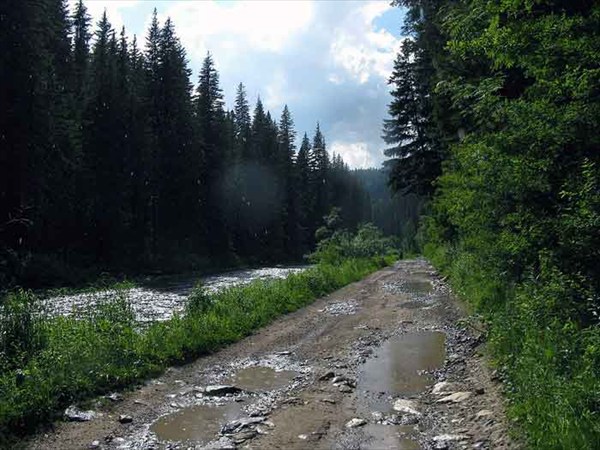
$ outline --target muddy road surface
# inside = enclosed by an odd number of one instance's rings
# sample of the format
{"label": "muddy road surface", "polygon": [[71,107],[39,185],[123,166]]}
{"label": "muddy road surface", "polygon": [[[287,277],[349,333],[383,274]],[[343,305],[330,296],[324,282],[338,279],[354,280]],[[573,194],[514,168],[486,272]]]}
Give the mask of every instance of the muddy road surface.
{"label": "muddy road surface", "polygon": [[38,436],[27,444],[33,449],[187,449],[191,448],[306,449],[506,449],[518,447],[508,436],[499,385],[485,365],[481,336],[473,328],[459,325],[465,315],[445,284],[425,260],[401,261],[279,320],[240,342],[188,365],[169,369],[164,375],[130,392],[99,399],[87,406],[89,420],[57,423],[52,432]]}

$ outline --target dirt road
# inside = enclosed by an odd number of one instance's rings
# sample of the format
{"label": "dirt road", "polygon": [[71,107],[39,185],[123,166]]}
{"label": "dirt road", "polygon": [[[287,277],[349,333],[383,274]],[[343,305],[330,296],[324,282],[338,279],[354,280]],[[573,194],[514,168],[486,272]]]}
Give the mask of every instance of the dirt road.
{"label": "dirt road", "polygon": [[129,449],[184,448],[310,449],[315,448],[429,449],[480,448],[506,449],[518,447],[508,438],[498,383],[493,380],[481,357],[481,339],[474,330],[457,326],[464,314],[432,267],[423,260],[407,260],[373,274],[281,319],[235,345],[183,367],[172,368],[164,375],[131,392],[96,401],[92,408],[92,420],[81,422],[60,422],[53,432],[33,439],[28,446],[37,449],[125,448]]}

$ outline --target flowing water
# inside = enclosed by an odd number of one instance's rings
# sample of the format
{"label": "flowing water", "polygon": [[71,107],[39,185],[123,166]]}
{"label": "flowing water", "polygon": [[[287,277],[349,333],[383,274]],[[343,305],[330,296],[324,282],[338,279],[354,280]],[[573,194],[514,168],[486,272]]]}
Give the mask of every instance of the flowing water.
{"label": "flowing water", "polygon": [[258,280],[267,280],[284,278],[293,273],[298,273],[305,270],[310,266],[290,266],[288,267],[267,267],[263,268],[231,271],[214,275],[201,277],[188,275],[163,277],[142,284],[141,286],[119,292],[113,290],[58,296],[45,299],[44,304],[47,311],[52,315],[80,315],[109,300],[117,295],[123,295],[129,302],[138,322],[145,323],[168,320],[176,313],[184,310],[189,293],[199,281],[210,294],[230,287],[242,285]]}

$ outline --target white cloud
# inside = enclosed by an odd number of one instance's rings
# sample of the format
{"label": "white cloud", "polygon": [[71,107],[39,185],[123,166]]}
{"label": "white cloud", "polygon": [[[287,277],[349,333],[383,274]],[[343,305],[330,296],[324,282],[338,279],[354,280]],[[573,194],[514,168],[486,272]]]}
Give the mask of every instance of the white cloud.
{"label": "white cloud", "polygon": [[329,148],[331,152],[341,155],[343,160],[352,168],[367,168],[375,166],[375,160],[372,155],[366,142],[350,142],[334,141]]}
{"label": "white cloud", "polygon": [[289,88],[284,70],[278,70],[273,76],[272,81],[266,86],[265,91],[264,104],[267,109],[274,110],[272,109],[282,110],[284,105],[294,100],[294,92]]}
{"label": "white cloud", "polygon": [[[297,33],[306,29],[313,17],[313,1],[265,1],[257,0],[255,1],[224,2],[206,1],[174,1],[163,11],[159,14],[162,19],[169,17],[174,21],[179,36],[192,58],[202,58],[208,49],[217,55],[222,49],[224,54],[230,54],[232,48],[238,52],[248,49],[253,51],[282,52],[291,38]],[[234,62],[228,57],[227,62]]]}
{"label": "white cloud", "polygon": [[[87,8],[88,12],[92,17],[92,28],[95,29],[96,22],[100,20],[104,11],[106,10],[108,18],[114,29],[118,31],[125,25],[123,19],[121,12],[124,9],[132,8],[138,6],[141,2],[141,0],[120,0],[116,1],[94,0],[84,0],[84,3]],[[78,0],[70,0],[70,11],[74,11]]]}
{"label": "white cloud", "polygon": [[376,76],[387,79],[392,69],[394,58],[399,48],[401,41],[388,31],[375,29],[373,21],[387,11],[392,8],[387,2],[376,1],[367,3],[351,12],[334,30],[334,38],[330,46],[330,56],[336,65],[360,83],[364,84],[372,77]]}

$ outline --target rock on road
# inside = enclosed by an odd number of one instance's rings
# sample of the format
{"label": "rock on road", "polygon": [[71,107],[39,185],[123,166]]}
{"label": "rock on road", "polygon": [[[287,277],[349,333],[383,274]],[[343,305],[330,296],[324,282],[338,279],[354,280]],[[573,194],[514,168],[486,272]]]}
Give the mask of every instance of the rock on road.
{"label": "rock on road", "polygon": [[89,448],[158,449],[162,448],[337,449],[513,449],[519,446],[508,437],[500,386],[485,364],[483,339],[474,328],[458,325],[466,315],[443,281],[424,259],[400,261],[278,320],[247,338],[216,353],[184,366],[168,369],[165,374],[127,393],[97,400],[92,406],[93,417],[90,421],[58,422],[52,431],[32,438],[26,445],[34,449],[82,449]]}

